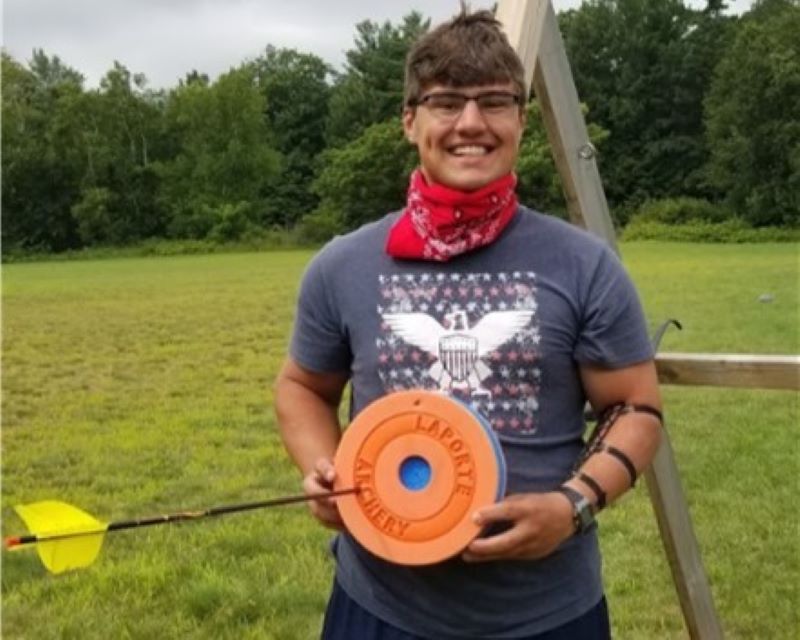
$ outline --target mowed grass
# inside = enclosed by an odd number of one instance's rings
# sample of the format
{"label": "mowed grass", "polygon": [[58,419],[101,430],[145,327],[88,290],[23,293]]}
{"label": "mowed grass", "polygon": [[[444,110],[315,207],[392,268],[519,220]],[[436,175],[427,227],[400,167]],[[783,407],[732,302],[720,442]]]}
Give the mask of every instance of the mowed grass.
{"label": "mowed grass", "polygon": [[[298,281],[310,252],[289,252],[10,265],[3,268],[3,535],[24,531],[11,506],[54,497],[75,504],[107,521],[168,511],[266,498],[299,491],[299,478],[282,451],[271,408],[271,385],[287,347]],[[312,638],[318,635],[332,570],[326,546],[330,535],[311,521],[303,505],[229,516],[215,520],[110,534],[96,564],[82,571],[50,577],[31,551],[2,552],[3,638]],[[729,638],[795,638],[798,631],[798,498],[797,394],[787,392],[665,388],[669,428],[717,605]],[[652,326],[668,316],[679,319],[686,329],[667,333],[662,348],[673,351],[798,353],[798,268],[797,245],[721,246],[633,243],[622,246],[624,258],[639,286]],[[608,594],[617,638],[687,638],[644,484],[601,517]],[[757,302],[763,292],[775,296],[771,303]]]}

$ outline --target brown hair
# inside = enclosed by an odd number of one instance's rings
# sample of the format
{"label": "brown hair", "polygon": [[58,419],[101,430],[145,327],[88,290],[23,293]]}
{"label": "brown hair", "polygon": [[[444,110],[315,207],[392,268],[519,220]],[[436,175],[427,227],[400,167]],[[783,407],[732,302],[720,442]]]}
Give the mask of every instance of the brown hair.
{"label": "brown hair", "polygon": [[419,38],[410,50],[406,59],[405,73],[404,102],[405,106],[413,106],[425,88],[434,83],[457,87],[504,82],[512,82],[525,103],[526,97],[523,65],[501,29],[501,25],[491,11],[483,10],[470,13],[462,1],[461,13]]}

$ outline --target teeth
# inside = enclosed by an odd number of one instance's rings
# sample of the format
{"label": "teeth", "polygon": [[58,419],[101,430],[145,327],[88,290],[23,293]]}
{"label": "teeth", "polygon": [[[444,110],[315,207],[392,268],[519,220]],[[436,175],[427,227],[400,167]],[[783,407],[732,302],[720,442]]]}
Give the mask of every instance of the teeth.
{"label": "teeth", "polygon": [[488,149],[486,147],[475,145],[471,145],[467,146],[460,146],[453,149],[453,153],[456,155],[463,156],[467,155],[470,156],[480,156],[484,155],[488,153]]}

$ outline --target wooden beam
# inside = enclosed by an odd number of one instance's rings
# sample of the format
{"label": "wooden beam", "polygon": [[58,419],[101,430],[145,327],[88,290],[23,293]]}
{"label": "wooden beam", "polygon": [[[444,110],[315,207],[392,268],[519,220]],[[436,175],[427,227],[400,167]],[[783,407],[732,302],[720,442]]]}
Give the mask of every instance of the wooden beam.
{"label": "wooden beam", "polygon": [[645,472],[646,483],[678,597],[689,637],[695,640],[721,640],[724,636],[716,611],[707,576],[705,572],[698,544],[675,460],[675,456],[667,429],[663,429],[661,443],[652,464]]}
{"label": "wooden beam", "polygon": [[573,223],[592,232],[601,237],[617,252],[616,235],[608,207],[596,159],[596,151],[590,140],[555,12],[549,0],[532,0],[536,3],[547,5],[541,37],[541,42],[533,77],[534,92],[538,101],[556,166],[562,182],[569,217]]}
{"label": "wooden beam", "polygon": [[656,364],[660,381],[665,384],[701,386],[735,387],[769,389],[800,390],[800,356],[782,356],[714,354],[664,353],[657,356]]}
{"label": "wooden beam", "polygon": [[510,44],[514,47],[521,60],[526,71],[525,79],[527,91],[529,94],[538,52],[549,1],[506,0],[499,3],[495,15],[502,25]]}
{"label": "wooden beam", "polygon": [[[589,230],[602,238],[617,252],[616,238],[595,159],[596,153],[589,140],[576,89],[555,13],[550,0],[527,0],[526,5],[530,10],[544,10],[538,55],[533,53],[534,68],[530,67],[530,55],[524,61],[528,77],[533,76],[533,84],[556,163],[564,188],[569,214],[572,222]],[[648,488],[688,631],[692,639],[715,640],[723,637],[707,577],[704,571],[672,448],[666,431],[654,461],[646,474]],[[524,15],[519,7],[504,6],[513,3],[519,6],[519,0],[499,0],[498,15],[506,17]],[[517,41],[511,41],[519,53],[527,35],[523,33]],[[507,26],[507,34],[516,32]]]}

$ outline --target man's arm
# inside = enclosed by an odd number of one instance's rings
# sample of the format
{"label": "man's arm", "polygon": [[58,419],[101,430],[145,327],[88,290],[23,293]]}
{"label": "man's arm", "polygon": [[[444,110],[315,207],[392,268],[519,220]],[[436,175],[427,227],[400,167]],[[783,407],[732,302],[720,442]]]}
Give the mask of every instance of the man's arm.
{"label": "man's arm", "polygon": [[[580,368],[582,382],[593,409],[598,413],[615,404],[645,405],[661,411],[661,402],[655,365],[653,360],[617,370],[604,369],[585,365]],[[614,447],[628,457],[639,474],[648,466],[654,457],[660,443],[661,421],[653,415],[641,412],[633,412],[619,416],[603,442]],[[606,494],[609,504],[631,487],[631,478],[623,463],[610,455],[600,453],[590,457],[581,468],[582,472],[596,481]],[[594,504],[597,499],[590,487],[579,480],[573,479],[565,484],[578,490]]]}
{"label": "man's arm", "polygon": [[[559,492],[512,495],[498,503],[477,511],[475,519],[481,526],[497,521],[511,521],[513,526],[501,534],[473,541],[464,553],[464,558],[470,562],[504,559],[532,559],[546,556],[574,532],[571,502]],[[580,374],[590,402],[598,412],[618,402],[648,405],[659,410],[661,405],[654,362],[646,362],[615,370],[581,365]],[[639,472],[651,463],[659,443],[661,425],[657,418],[649,414],[636,412],[622,415],[604,440],[627,455]],[[605,454],[598,454],[588,459],[581,470],[595,480],[605,492],[609,502],[623,493],[630,487],[630,478],[625,468],[617,459]],[[590,488],[578,479],[572,478],[566,484],[578,491],[593,503],[597,501]]]}
{"label": "man's arm", "polygon": [[[349,376],[345,372],[319,373],[304,368],[288,357],[275,383],[275,406],[281,437],[288,452],[303,475],[303,487],[306,494],[331,491],[335,478],[333,460],[341,435],[341,428],[338,417],[338,407]],[[337,528],[343,527],[334,499],[310,501],[309,505],[313,514],[326,526]]]}

